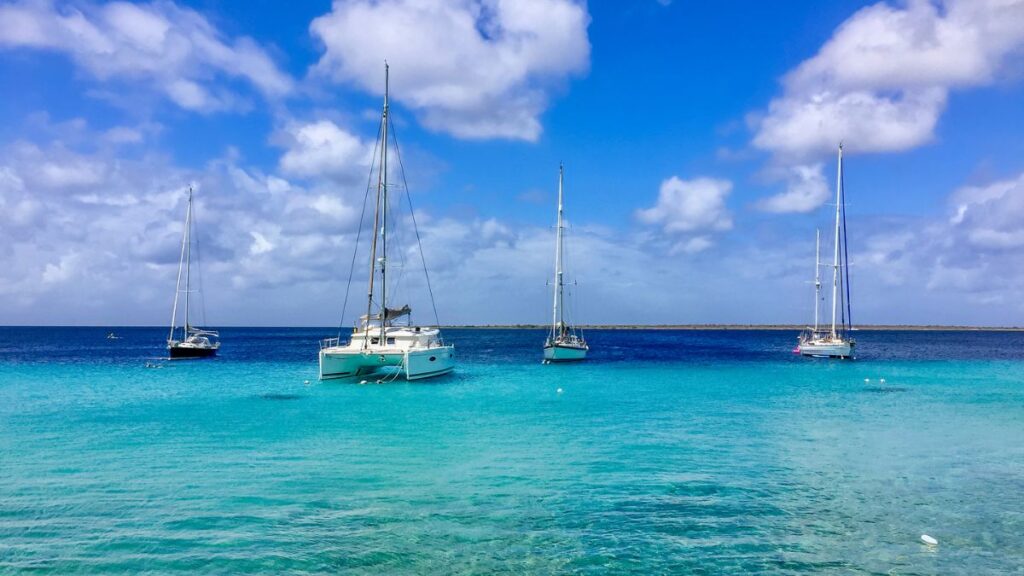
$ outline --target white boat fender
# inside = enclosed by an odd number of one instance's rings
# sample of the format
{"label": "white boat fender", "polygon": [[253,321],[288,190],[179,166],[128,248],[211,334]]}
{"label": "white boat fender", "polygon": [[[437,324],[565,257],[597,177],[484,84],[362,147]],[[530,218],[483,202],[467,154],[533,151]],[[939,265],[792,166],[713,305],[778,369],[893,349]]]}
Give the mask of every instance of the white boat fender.
{"label": "white boat fender", "polygon": [[367,384],[367,380],[361,380],[360,383],[362,385]]}
{"label": "white boat fender", "polygon": [[936,546],[938,543],[937,539],[931,536],[926,534],[921,534],[920,538],[923,543],[930,546]]}

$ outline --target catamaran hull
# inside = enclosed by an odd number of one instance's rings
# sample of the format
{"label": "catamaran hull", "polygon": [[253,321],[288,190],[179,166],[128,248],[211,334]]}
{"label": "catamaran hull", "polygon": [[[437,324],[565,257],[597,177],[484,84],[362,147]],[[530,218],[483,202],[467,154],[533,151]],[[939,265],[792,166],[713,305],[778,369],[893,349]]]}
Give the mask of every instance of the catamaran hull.
{"label": "catamaran hull", "polygon": [[845,359],[853,359],[854,345],[849,343],[801,343],[799,346],[799,353],[804,356]]}
{"label": "catamaran hull", "polygon": [[580,361],[585,359],[589,349],[585,348],[562,346],[545,346],[544,351],[544,362],[563,362]]}
{"label": "catamaran hull", "polygon": [[181,347],[169,347],[169,356],[173,359],[184,359],[207,358],[215,356],[218,348]]}
{"label": "catamaran hull", "polygon": [[454,370],[454,362],[453,345],[405,352],[378,352],[354,350],[346,348],[324,349],[319,353],[320,380],[351,378],[370,375],[389,367],[399,368],[401,376],[408,380],[416,380],[439,376],[450,373]]}

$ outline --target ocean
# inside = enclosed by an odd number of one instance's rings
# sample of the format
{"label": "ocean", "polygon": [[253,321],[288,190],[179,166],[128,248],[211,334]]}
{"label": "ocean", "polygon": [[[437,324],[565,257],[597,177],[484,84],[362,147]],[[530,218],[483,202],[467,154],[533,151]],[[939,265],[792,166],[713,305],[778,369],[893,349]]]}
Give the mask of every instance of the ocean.
{"label": "ocean", "polygon": [[[113,328],[123,339],[106,340],[107,328],[7,328],[0,328],[0,573],[78,573],[635,574],[841,573],[954,574],[1024,573],[1024,333],[859,331],[857,361],[810,360],[792,354],[795,331],[588,331],[592,354],[585,364],[541,365],[541,330],[446,330],[459,364],[452,376],[418,383],[365,384],[317,381],[317,342],[333,329],[224,329],[218,359],[163,362],[165,328]],[[921,543],[922,533],[937,538],[937,547]]]}

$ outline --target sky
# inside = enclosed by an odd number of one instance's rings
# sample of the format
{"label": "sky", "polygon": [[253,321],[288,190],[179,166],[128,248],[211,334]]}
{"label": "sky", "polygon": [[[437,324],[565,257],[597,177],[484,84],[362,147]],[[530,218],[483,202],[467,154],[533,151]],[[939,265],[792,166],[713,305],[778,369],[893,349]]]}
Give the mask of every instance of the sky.
{"label": "sky", "polygon": [[[543,323],[549,318],[558,165],[564,163],[569,262],[575,321],[592,324],[808,323],[813,318],[814,230],[829,236],[833,213],[837,145],[844,142],[853,323],[1024,326],[1024,0],[808,1],[345,0],[294,3],[208,0],[135,3],[80,1],[0,1],[0,325],[162,325],[170,321],[188,187],[194,187],[204,303],[210,326],[331,326],[354,321],[354,305],[342,311],[383,94],[383,62],[390,64],[392,114],[441,324]],[[410,253],[402,291],[419,321],[433,320],[422,277]],[[356,274],[351,299],[363,300],[365,273]]]}

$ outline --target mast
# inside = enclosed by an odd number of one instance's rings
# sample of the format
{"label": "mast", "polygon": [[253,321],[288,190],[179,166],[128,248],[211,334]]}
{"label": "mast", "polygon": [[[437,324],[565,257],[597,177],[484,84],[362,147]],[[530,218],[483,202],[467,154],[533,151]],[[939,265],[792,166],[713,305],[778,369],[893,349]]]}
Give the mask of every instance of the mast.
{"label": "mast", "polygon": [[820,229],[816,229],[816,246],[815,269],[815,294],[814,317],[814,332],[817,333],[819,328],[819,317],[821,282],[820,275]]}
{"label": "mast", "polygon": [[[176,324],[176,315],[180,291],[180,285],[182,270],[186,260],[186,248],[189,243],[189,232],[191,209],[192,188],[190,186],[189,191],[189,197],[186,214],[185,229],[183,235],[181,254],[179,261],[179,266],[176,283],[174,302],[172,309],[172,319],[169,334],[168,341],[174,340],[174,331]],[[186,294],[186,311],[187,309],[187,292]]]}
{"label": "mast", "polygon": [[558,332],[564,324],[563,297],[562,245],[563,243],[563,167],[560,163],[559,174],[558,199],[556,229],[555,287],[553,307],[552,334],[554,339],[558,336]]}
{"label": "mast", "polygon": [[[388,66],[385,61],[385,97],[381,120],[383,137],[382,141],[381,162],[378,173],[378,183],[375,204],[373,228],[374,232],[371,243],[370,266],[368,283],[366,320],[364,327],[364,348],[368,347],[369,327],[373,304],[374,284],[376,269],[378,263],[376,258],[378,238],[382,235],[380,231],[381,201],[382,191],[386,182],[387,117],[388,105]],[[383,263],[382,258],[382,284],[384,280]],[[383,315],[382,311],[381,321],[383,325]]]}
{"label": "mast", "polygon": [[381,194],[382,198],[381,205],[382,226],[381,231],[382,254],[381,259],[381,301],[380,342],[382,346],[386,343],[385,336],[387,319],[386,294],[387,244],[387,214],[388,210],[387,195],[387,172],[388,128],[389,120],[388,116],[389,106],[388,100],[389,92],[389,67],[385,60],[385,90],[383,112],[382,143]]}
{"label": "mast", "polygon": [[842,170],[843,152],[842,143],[840,143],[838,153],[838,169],[837,182],[836,205],[834,251],[833,277],[832,312],[831,335],[834,340],[837,336],[836,325],[838,306],[839,275],[840,263],[840,233],[842,190]]}

